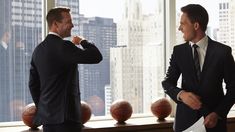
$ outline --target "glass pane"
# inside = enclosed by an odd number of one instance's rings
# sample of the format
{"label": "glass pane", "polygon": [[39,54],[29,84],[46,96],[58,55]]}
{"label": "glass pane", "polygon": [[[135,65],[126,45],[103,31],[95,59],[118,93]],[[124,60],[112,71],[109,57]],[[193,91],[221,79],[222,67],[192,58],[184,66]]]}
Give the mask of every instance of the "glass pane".
{"label": "glass pane", "polygon": [[35,46],[41,41],[42,21],[42,11],[41,7],[42,1],[38,0],[0,0],[0,13],[1,11],[0,20],[0,36],[1,40],[0,49],[0,122],[11,121],[17,121],[21,120],[21,114],[24,106],[27,104],[32,102],[32,99],[29,93],[28,84],[29,68],[29,64],[31,57],[32,52]]}
{"label": "glass pane", "polygon": [[56,0],[56,6],[66,6],[71,7],[74,26],[72,34],[75,35],[80,35],[92,42],[100,49],[103,55],[103,60],[100,64],[94,65],[79,65],[80,81],[81,99],[91,105],[93,114],[96,116],[101,116],[109,114],[109,109],[112,102],[118,99],[124,99],[130,102],[135,113],[144,113],[149,112],[151,103],[159,97],[163,97],[164,93],[162,89],[161,84],[164,74],[164,22],[163,24],[164,16],[163,0],[83,0]]}

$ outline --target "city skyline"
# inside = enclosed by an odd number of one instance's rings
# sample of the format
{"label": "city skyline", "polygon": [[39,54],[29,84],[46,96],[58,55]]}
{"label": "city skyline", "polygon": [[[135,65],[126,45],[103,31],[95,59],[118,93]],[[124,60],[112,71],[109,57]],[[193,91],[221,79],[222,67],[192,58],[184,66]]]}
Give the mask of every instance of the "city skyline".
{"label": "city skyline", "polygon": [[[125,0],[97,0],[80,0],[80,14],[84,14],[86,18],[87,17],[102,17],[113,18],[115,23],[122,19],[122,17]],[[139,0],[143,3],[142,7],[143,11],[143,14],[149,14],[154,13],[154,10],[157,5],[157,0]],[[102,4],[105,3],[107,4]],[[145,2],[142,2],[143,1]]]}
{"label": "city skyline", "polygon": [[[98,0],[100,1],[94,0],[80,0],[80,14],[84,14],[86,18],[87,17],[96,17],[94,16],[102,17],[113,18],[115,23],[122,19],[122,13],[123,7],[125,0],[119,1],[121,0]],[[208,13],[210,17],[208,26],[210,26],[214,28],[218,28],[219,8],[219,2],[225,1],[223,0],[214,0],[213,2],[209,1],[201,0],[177,0],[176,3],[176,12],[180,12],[180,8],[185,5],[190,3],[199,4],[203,5],[208,11]],[[143,4],[143,14],[152,14],[155,10],[157,4],[157,0],[144,0],[146,2],[142,2]],[[107,3],[108,4],[103,4],[103,3]]]}
{"label": "city skyline", "polygon": [[[148,112],[151,102],[160,96],[164,95],[161,85],[161,80],[164,76],[165,61],[169,59],[164,57],[172,48],[173,44],[168,44],[164,39],[165,32],[164,31],[164,17],[163,1],[158,0],[159,3],[153,6],[146,12],[144,8],[150,7],[150,3],[146,2],[151,0],[136,0],[141,2],[135,3],[135,0],[129,0],[128,3],[121,8],[117,4],[115,9],[118,8],[117,12],[122,16],[119,21],[114,21],[115,15],[109,4],[111,0],[103,7],[98,4],[94,3],[90,5],[85,5],[83,0],[83,5],[79,5],[79,0],[57,0],[57,5],[70,6],[73,19],[74,27],[71,34],[81,35],[95,43],[102,53],[104,58],[102,63],[93,67],[88,65],[79,65],[80,79],[80,87],[82,99],[94,105],[93,110],[95,116],[104,115],[108,111],[112,101],[124,97],[131,101],[136,113]],[[5,0],[8,6],[2,5],[9,11],[5,13],[11,17],[2,19],[1,24],[6,25],[11,24],[11,41],[9,47],[11,54],[10,58],[11,64],[5,66],[12,69],[9,74],[8,82],[10,91],[9,96],[12,101],[12,107],[10,120],[19,120],[19,106],[26,103],[32,102],[28,89],[28,78],[29,66],[31,54],[34,49],[41,41],[41,34],[42,30],[41,21],[42,17],[41,10],[41,3],[33,0],[23,1],[10,0],[12,1]],[[230,45],[233,49],[233,53],[235,53],[235,47],[233,35],[235,31],[233,30],[235,25],[234,20],[235,9],[229,7],[227,2],[225,8],[217,11],[222,15],[218,19],[220,26],[214,29],[208,26],[208,35],[219,36],[219,40],[223,43]],[[83,12],[81,8],[86,8],[86,10],[97,11],[94,16],[89,16]],[[101,8],[110,7],[100,13],[97,8],[90,6],[95,5]],[[176,8],[176,25],[180,16],[177,11],[181,10]],[[177,32],[176,39],[183,37]],[[95,0],[85,0],[88,4]],[[234,0],[219,0],[222,1],[232,1],[234,6]],[[164,48],[165,45],[170,47],[169,50]],[[100,0],[99,3],[105,2],[105,0]],[[103,108],[95,107],[99,105]],[[3,105],[1,110],[5,109]],[[107,15],[112,12],[111,16]],[[202,0],[197,1],[202,3]],[[184,6],[185,3],[180,3]],[[178,7],[182,6],[177,4]],[[112,1],[119,2],[117,0]]]}

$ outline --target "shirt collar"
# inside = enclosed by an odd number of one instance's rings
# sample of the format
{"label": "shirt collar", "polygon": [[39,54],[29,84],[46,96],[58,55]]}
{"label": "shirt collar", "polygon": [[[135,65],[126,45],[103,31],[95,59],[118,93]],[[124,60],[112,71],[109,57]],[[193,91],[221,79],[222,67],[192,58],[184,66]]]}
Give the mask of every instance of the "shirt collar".
{"label": "shirt collar", "polygon": [[47,33],[50,34],[55,35],[61,38],[62,39],[63,39],[60,35],[54,32],[49,31],[51,32]]}
{"label": "shirt collar", "polygon": [[[200,48],[205,49],[206,49],[206,48],[208,44],[208,37],[205,35],[201,40],[196,43]],[[189,43],[192,48],[193,44],[196,44],[190,41]]]}
{"label": "shirt collar", "polygon": [[5,51],[8,47],[7,43],[3,41],[0,42],[3,44],[0,44],[4,47]]}

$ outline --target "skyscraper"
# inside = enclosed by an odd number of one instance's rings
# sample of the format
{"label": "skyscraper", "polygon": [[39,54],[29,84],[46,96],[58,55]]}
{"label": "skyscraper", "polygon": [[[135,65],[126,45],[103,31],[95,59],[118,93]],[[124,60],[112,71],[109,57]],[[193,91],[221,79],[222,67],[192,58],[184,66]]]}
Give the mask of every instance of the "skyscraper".
{"label": "skyscraper", "polygon": [[159,8],[154,14],[150,15],[143,15],[142,10],[142,5],[140,0],[125,0],[125,6],[122,21],[117,23],[117,44],[118,46],[111,48],[111,85],[113,100],[124,99],[130,102],[132,106],[135,113],[148,112],[151,104],[157,97],[164,96],[160,85],[160,81],[163,76],[163,66],[164,62],[162,57],[163,55],[163,23],[163,16],[162,18],[163,11]]}
{"label": "skyscraper", "polygon": [[[5,27],[9,27],[9,36],[8,34],[9,43],[7,48],[8,52],[8,64],[0,62],[8,68],[7,76],[1,75],[1,81],[4,77],[7,84],[7,90],[5,93],[1,93],[1,96],[4,96],[6,100],[0,103],[0,109],[8,110],[8,113],[6,114],[7,118],[0,118],[0,121],[12,121],[21,120],[21,113],[24,106],[28,103],[32,102],[31,96],[30,96],[28,88],[29,63],[31,54],[34,48],[38,43],[41,36],[41,25],[42,15],[41,11],[42,11],[41,7],[42,1],[26,0],[19,1],[17,0],[3,0],[0,2],[1,10],[1,15],[0,24]],[[0,111],[0,115],[4,114],[1,110]],[[3,31],[2,27],[0,30]],[[0,70],[5,70],[1,68]]]}
{"label": "skyscraper", "polygon": [[235,56],[235,23],[235,0],[222,0],[219,4],[219,30],[218,41],[219,41],[228,45],[232,47],[233,51],[233,55]]}
{"label": "skyscraper", "polygon": [[107,18],[96,17],[88,18],[82,17],[80,18],[79,27],[79,33],[77,33],[92,42],[99,48],[103,56],[103,60],[100,64],[92,65],[84,65],[86,64],[79,65],[80,80],[80,84],[81,96],[82,100],[87,101],[91,106],[95,115],[104,115],[105,111],[105,99],[104,90],[106,85],[110,84],[110,65],[109,67],[110,61],[110,47],[112,47],[116,45],[116,25],[113,21],[113,19]]}

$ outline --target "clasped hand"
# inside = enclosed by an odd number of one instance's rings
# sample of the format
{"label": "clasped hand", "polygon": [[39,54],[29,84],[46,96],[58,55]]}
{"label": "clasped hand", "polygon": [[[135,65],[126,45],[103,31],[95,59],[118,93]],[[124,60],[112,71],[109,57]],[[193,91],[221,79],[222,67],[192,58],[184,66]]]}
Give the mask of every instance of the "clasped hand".
{"label": "clasped hand", "polygon": [[[200,101],[200,97],[191,92],[182,91],[179,96],[179,97],[182,101],[184,103],[194,110],[199,110],[202,106],[202,102]],[[212,128],[216,126],[218,119],[218,115],[214,112],[212,112],[206,116],[204,121],[204,125],[208,128]]]}
{"label": "clasped hand", "polygon": [[79,45],[83,39],[82,37],[78,36],[74,36],[72,37],[72,41],[75,45]]}

